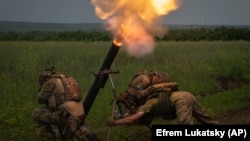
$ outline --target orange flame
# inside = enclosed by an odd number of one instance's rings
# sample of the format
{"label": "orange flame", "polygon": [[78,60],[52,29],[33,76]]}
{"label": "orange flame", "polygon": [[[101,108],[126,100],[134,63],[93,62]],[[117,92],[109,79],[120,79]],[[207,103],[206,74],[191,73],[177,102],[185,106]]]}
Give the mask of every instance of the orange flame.
{"label": "orange flame", "polygon": [[118,40],[114,39],[113,42],[115,45],[120,47],[121,45],[122,47],[122,42]]}
{"label": "orange flame", "polygon": [[140,57],[149,54],[153,52],[155,46],[154,37],[162,37],[166,31],[161,23],[162,17],[168,14],[172,11],[177,9],[179,6],[179,0],[92,0],[91,2],[95,7],[95,11],[97,16],[101,19],[107,22],[107,27],[106,25],[107,30],[111,31],[114,37],[114,40],[121,42],[128,54],[133,56]]}

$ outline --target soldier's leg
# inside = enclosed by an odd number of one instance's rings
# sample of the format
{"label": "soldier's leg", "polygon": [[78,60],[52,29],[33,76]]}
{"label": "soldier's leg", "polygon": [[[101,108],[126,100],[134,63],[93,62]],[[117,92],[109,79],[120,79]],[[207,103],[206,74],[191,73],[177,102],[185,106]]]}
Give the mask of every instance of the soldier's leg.
{"label": "soldier's leg", "polygon": [[219,124],[218,122],[212,119],[212,118],[206,110],[205,112],[205,109],[200,105],[196,99],[197,98],[194,98],[193,115],[196,119],[196,120],[202,124]]}
{"label": "soldier's leg", "polygon": [[193,110],[193,102],[191,94],[187,92],[178,91],[173,93],[172,92],[170,99],[172,102],[172,103],[176,110],[176,114],[179,124],[190,125],[194,124],[193,123],[193,116],[192,118]]}
{"label": "soldier's leg", "polygon": [[33,115],[33,119],[36,125],[37,134],[41,137],[42,140],[56,140],[56,137],[54,132],[53,131],[51,125],[50,127],[51,122],[51,118],[49,110],[46,108],[39,108],[34,111],[32,117]]}

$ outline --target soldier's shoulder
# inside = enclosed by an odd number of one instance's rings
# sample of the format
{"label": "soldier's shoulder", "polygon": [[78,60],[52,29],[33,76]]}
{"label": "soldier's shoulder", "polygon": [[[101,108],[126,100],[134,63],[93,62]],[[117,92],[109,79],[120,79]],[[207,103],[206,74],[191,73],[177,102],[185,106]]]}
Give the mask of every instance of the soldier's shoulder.
{"label": "soldier's shoulder", "polygon": [[56,84],[55,80],[51,79],[49,80],[43,84],[42,89],[42,91],[52,91],[54,88]]}

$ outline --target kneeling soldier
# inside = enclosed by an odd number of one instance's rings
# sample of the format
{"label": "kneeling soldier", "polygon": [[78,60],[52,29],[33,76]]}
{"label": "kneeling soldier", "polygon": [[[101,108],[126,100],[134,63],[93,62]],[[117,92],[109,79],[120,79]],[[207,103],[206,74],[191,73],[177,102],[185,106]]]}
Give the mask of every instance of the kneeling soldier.
{"label": "kneeling soldier", "polygon": [[33,113],[33,118],[36,124],[37,133],[41,138],[43,140],[56,140],[56,134],[53,129],[53,125],[57,128],[62,139],[76,139],[81,140],[82,138],[89,137],[94,139],[92,140],[98,140],[93,134],[86,130],[82,130],[81,128],[84,124],[84,108],[81,102],[82,96],[79,86],[74,78],[63,74],[56,71],[54,67],[45,69],[39,76],[39,81],[41,88],[37,95],[37,99],[39,104],[44,104],[44,106],[36,109]]}

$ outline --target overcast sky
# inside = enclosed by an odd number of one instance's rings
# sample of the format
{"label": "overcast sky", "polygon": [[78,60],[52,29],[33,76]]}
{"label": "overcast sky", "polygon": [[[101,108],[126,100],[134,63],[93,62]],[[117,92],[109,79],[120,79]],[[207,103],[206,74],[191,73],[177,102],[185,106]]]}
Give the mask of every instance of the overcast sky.
{"label": "overcast sky", "polygon": [[[95,15],[94,8],[90,3],[91,0],[0,0],[0,21],[17,21],[34,22],[57,23],[86,23],[101,22],[97,16]],[[182,3],[178,10],[175,11],[166,16],[165,17],[164,22],[167,24],[185,24],[189,25],[193,24],[210,25],[250,25],[250,0],[181,0]]]}

